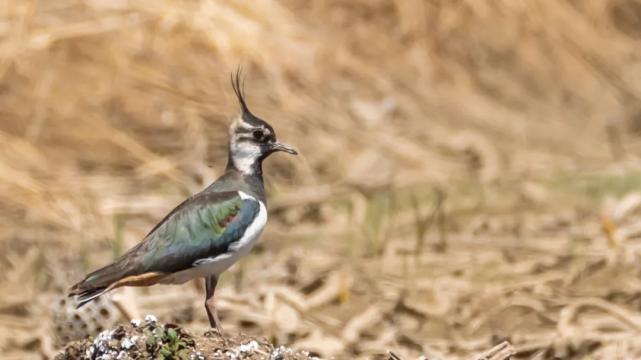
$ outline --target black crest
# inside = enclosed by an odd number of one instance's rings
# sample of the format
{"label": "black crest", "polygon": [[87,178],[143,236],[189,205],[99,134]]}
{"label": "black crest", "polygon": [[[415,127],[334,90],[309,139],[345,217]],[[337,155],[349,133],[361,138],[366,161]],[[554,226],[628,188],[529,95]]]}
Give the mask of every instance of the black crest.
{"label": "black crest", "polygon": [[245,80],[243,77],[242,88],[240,81],[242,70],[240,64],[236,73],[235,80],[233,74],[234,73],[230,74],[232,87],[239,101],[240,106],[243,113],[250,113],[248,108],[244,99],[244,86]]}
{"label": "black crest", "polygon": [[245,78],[242,79],[242,87],[241,84],[241,77],[242,69],[239,64],[235,77],[233,73],[230,75],[231,79],[231,83],[234,91],[238,99],[241,109],[242,114],[241,115],[243,121],[253,126],[265,126],[273,130],[270,125],[263,120],[253,115],[249,110],[244,97],[245,92],[244,90]]}

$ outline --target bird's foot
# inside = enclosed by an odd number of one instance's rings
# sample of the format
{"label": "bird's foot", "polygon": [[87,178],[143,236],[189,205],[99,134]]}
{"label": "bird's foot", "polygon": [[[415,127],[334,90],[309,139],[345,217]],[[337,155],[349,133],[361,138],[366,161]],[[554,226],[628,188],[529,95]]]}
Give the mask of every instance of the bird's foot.
{"label": "bird's foot", "polygon": [[204,336],[207,337],[214,338],[218,338],[221,344],[220,346],[224,348],[228,347],[228,340],[224,335],[221,329],[213,328],[211,328],[205,332]]}
{"label": "bird's foot", "polygon": [[212,327],[204,333],[204,336],[207,337],[217,337],[224,341],[226,340],[222,331],[222,329],[218,328]]}

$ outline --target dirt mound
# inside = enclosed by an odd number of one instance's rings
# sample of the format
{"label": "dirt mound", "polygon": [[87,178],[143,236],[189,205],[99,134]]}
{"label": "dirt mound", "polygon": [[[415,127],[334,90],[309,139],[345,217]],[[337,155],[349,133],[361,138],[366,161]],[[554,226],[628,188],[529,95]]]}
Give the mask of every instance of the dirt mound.
{"label": "dirt mound", "polygon": [[195,334],[175,324],[159,324],[154,316],[148,316],[144,322],[135,319],[127,326],[119,325],[112,329],[101,332],[96,338],[72,343],[67,346],[62,354],[56,355],[55,360],[97,359],[108,360],[148,359],[163,360],[202,360],[214,358],[245,359],[292,359],[300,360],[317,358],[304,351],[296,352],[284,347],[275,347],[265,340],[247,336],[242,334],[229,338],[223,338],[218,334],[210,331],[201,336]]}
{"label": "dirt mound", "polygon": [[[84,360],[88,359],[115,360],[136,360],[140,359],[171,360],[241,359],[300,360],[318,360],[319,358],[304,350],[298,351],[282,346],[275,347],[265,339],[261,339],[240,334],[230,338],[223,338],[217,333],[209,331],[202,336],[197,335],[175,324],[159,324],[154,316],[147,316],[144,323],[138,320],[132,320],[129,326],[118,325],[113,330],[106,330],[99,334],[96,338],[72,343],[67,346],[62,354],[57,355],[53,360]],[[512,346],[507,342],[503,342],[480,356],[479,359],[488,360],[500,360],[509,359],[515,352]],[[391,351],[386,354],[381,354],[380,358],[392,360],[403,360]]]}

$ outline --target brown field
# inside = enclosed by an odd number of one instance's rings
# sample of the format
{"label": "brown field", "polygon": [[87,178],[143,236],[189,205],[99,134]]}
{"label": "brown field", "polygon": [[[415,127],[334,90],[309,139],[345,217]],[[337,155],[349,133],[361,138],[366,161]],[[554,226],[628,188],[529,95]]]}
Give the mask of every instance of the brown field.
{"label": "brown field", "polygon": [[169,210],[220,176],[226,163],[227,127],[238,109],[228,76],[243,64],[249,108],[274,126],[279,138],[297,147],[300,157],[274,156],[265,163],[270,219],[258,249],[226,273],[218,297],[221,319],[228,334],[243,333],[329,358],[367,358],[390,351],[405,359],[469,359],[506,339],[516,347],[518,359],[641,359],[641,157],[641,2],[634,0],[462,0],[458,1],[360,0],[5,0],[0,7],[0,359],[50,359],[65,343],[150,313],[201,334],[208,328],[199,283],[116,292],[79,314],[61,300],[67,287],[136,244]]}

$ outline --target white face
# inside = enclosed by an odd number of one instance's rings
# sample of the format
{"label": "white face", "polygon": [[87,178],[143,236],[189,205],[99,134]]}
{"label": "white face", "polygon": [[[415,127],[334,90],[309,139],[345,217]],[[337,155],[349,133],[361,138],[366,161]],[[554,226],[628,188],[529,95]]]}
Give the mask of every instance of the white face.
{"label": "white face", "polygon": [[252,167],[261,157],[261,148],[257,144],[246,142],[236,142],[232,141],[231,150],[233,155],[232,160],[236,168],[242,172],[246,174],[250,174],[253,172]]}
{"label": "white face", "polygon": [[246,174],[253,174],[255,164],[271,152],[271,144],[275,142],[275,137],[272,131],[268,128],[264,126],[252,126],[240,120],[235,122],[231,129],[231,140],[230,149],[233,163],[237,169]]}

